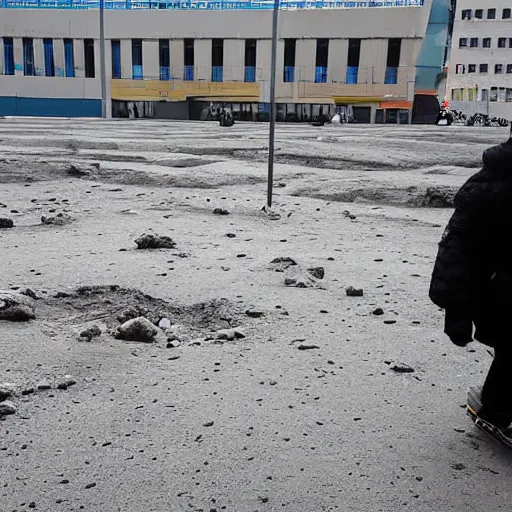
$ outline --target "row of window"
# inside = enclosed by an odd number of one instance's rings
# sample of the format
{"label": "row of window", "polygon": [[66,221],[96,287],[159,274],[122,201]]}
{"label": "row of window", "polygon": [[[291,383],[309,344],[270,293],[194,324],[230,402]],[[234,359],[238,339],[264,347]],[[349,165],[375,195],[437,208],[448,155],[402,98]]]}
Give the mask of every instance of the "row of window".
{"label": "row of window", "polygon": [[[477,73],[477,64],[468,64],[467,67],[463,64],[456,64],[456,74]],[[504,64],[495,64],[494,70],[495,74],[502,74],[506,71],[507,74],[512,74],[512,64],[502,65]],[[488,64],[480,64],[478,68],[480,74],[485,74],[489,72],[489,68]]]}
{"label": "row of window", "polygon": [[[35,76],[41,74],[45,76],[56,76],[75,77],[74,50],[74,41],[71,39],[64,39],[64,56],[65,64],[64,69],[57,69],[55,64],[53,39],[45,38],[43,42],[44,69],[41,71],[36,68],[34,54],[34,42],[32,38],[22,38],[23,54],[23,72],[25,76]],[[84,39],[84,69],[86,78],[95,78],[94,43],[94,39]],[[9,75],[15,75],[14,43],[13,38],[3,37],[4,57],[4,74]]]}
{"label": "row of window", "polygon": [[[28,76],[37,75],[75,77],[74,48],[73,39],[64,39],[64,69],[56,69],[54,57],[54,43],[52,39],[43,39],[44,53],[44,71],[36,69],[34,58],[34,42],[32,38],[23,38],[23,73]],[[167,39],[159,39],[159,58],[160,80],[182,79],[186,81],[194,81],[195,57],[195,48],[194,39],[184,39],[184,77],[171,77],[171,41]],[[388,39],[386,70],[384,84],[398,84],[398,71],[401,53],[401,39]],[[358,84],[362,39],[349,39],[348,44],[346,84]],[[317,39],[316,44],[315,69],[315,83],[327,83],[329,52],[329,39]],[[223,73],[224,61],[224,39],[213,39],[211,49],[211,81],[221,83],[224,79]],[[256,82],[257,39],[245,39],[244,78],[244,82]],[[283,82],[295,82],[296,48],[296,39],[284,39],[284,55]],[[143,39],[131,39],[132,80],[144,80],[143,63]],[[86,78],[95,78],[94,39],[84,39],[84,65]],[[111,40],[112,64],[112,78],[117,79],[122,78],[121,40]],[[3,37],[4,51],[5,75],[15,75],[15,68],[13,38]]]}
{"label": "row of window", "polygon": [[[475,48],[480,48],[480,40],[477,36],[472,38],[459,38],[459,48],[468,48],[466,47]],[[497,48],[512,48],[512,37],[501,37],[497,39]],[[488,37],[489,38],[482,38],[482,48],[492,48],[492,38]]]}
{"label": "row of window", "polygon": [[480,90],[480,95],[477,88],[471,88],[467,89],[461,88],[452,89],[451,93],[452,101],[471,101],[512,102],[512,88],[498,87],[493,87],[490,89],[484,89]]}
{"label": "row of window", "polygon": [[[462,12],[462,20],[466,20],[477,19],[484,19],[484,9],[474,9],[474,13],[472,9],[463,9]],[[488,8],[487,11],[486,19],[491,20],[495,20],[497,16],[497,8]],[[512,8],[504,8],[502,12],[502,19],[512,19]]]}

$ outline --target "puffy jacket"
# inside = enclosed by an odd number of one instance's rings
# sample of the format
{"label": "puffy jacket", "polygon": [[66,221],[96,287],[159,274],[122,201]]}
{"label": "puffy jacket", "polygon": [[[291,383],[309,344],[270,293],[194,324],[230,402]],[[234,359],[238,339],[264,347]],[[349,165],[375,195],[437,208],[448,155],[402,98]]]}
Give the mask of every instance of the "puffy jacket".
{"label": "puffy jacket", "polygon": [[455,211],[448,224],[441,240],[430,287],[430,297],[433,302],[454,316],[471,318],[477,328],[476,338],[486,342],[492,337],[500,337],[505,324],[503,320],[512,305],[512,137],[508,142],[486,150],[483,156],[483,169],[472,177],[464,184],[455,197]]}

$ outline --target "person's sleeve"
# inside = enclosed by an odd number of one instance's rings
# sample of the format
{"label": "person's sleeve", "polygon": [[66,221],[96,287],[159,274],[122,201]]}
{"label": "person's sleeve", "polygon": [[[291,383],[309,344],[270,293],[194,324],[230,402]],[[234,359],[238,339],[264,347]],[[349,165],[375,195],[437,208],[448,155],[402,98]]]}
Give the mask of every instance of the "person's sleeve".
{"label": "person's sleeve", "polygon": [[452,317],[459,318],[470,316],[474,297],[474,290],[481,270],[478,266],[484,264],[478,259],[483,250],[476,250],[478,243],[484,243],[479,239],[481,235],[482,219],[486,217],[485,205],[487,201],[487,196],[486,184],[470,180],[460,189],[455,199],[455,211],[448,224],[441,240],[433,272],[430,289],[430,298],[439,307],[450,311]]}

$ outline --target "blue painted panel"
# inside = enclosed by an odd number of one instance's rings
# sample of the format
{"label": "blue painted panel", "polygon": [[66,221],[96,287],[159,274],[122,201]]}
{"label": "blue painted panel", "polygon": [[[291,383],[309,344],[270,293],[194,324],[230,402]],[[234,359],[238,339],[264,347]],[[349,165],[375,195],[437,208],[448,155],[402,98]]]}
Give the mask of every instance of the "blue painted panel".
{"label": "blue painted panel", "polygon": [[0,116],[23,116],[46,117],[101,117],[101,100],[91,99],[32,98],[22,97],[12,97],[0,96]]}

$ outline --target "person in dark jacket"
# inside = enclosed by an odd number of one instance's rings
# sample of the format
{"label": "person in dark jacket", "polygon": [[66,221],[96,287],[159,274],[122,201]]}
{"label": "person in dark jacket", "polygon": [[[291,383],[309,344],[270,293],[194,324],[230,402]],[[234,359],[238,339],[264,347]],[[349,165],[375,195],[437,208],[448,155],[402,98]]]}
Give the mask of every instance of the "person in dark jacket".
{"label": "person in dark jacket", "polygon": [[455,210],[442,237],[430,287],[430,298],[436,305],[445,310],[445,332],[456,346],[464,347],[474,339],[494,348],[494,359],[483,388],[471,388],[468,397],[468,412],[475,424],[502,442],[512,447],[512,337],[511,319],[508,315],[512,313],[512,244],[510,238],[512,234],[512,138],[505,143],[485,151],[483,157],[483,169],[468,180],[455,196]]}

